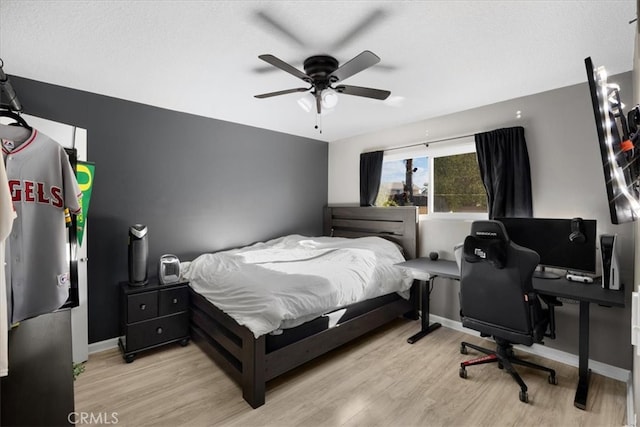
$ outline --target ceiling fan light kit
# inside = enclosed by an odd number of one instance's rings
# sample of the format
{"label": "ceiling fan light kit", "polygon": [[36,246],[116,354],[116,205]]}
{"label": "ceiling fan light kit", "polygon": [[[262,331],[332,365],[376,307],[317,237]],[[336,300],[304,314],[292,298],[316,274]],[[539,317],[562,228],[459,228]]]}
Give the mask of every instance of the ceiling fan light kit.
{"label": "ceiling fan light kit", "polygon": [[[328,55],[317,55],[307,58],[304,62],[304,72],[270,54],[260,55],[259,58],[272,65],[302,80],[311,86],[304,88],[296,88],[261,94],[254,97],[261,99],[287,94],[301,92],[309,92],[315,101],[317,115],[315,128],[322,132],[321,126],[318,125],[318,120],[324,109],[329,110],[335,107],[338,101],[338,93],[380,100],[384,100],[390,95],[390,91],[363,87],[342,85],[334,86],[346,79],[378,63],[381,59],[372,52],[366,50],[342,65],[333,57]],[[298,99],[298,104],[306,111],[310,111],[312,107],[311,100],[306,96]]]}
{"label": "ceiling fan light kit", "polygon": [[313,96],[309,92],[298,99],[298,104],[304,111],[308,113],[312,111],[313,109],[315,100]]}
{"label": "ceiling fan light kit", "polygon": [[[338,102],[338,96],[336,91],[332,89],[327,89],[322,92],[321,98],[322,114],[323,116],[333,111]],[[297,100],[298,105],[306,112],[309,113],[314,110],[316,101],[314,96],[311,92],[307,92]]]}

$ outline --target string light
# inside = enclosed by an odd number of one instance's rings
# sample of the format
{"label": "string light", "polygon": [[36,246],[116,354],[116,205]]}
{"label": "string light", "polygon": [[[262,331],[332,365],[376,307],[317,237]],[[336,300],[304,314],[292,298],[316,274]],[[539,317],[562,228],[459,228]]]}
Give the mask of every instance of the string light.
{"label": "string light", "polygon": [[[610,108],[610,89],[619,90],[619,84],[607,84],[607,73],[604,67],[600,66],[596,71],[602,95],[602,111],[605,118],[603,124],[605,135],[605,143],[607,151],[607,157],[609,160],[611,177],[614,182],[614,189],[619,191],[629,203],[631,209],[636,215],[640,213],[640,204],[636,198],[630,193],[626,185],[625,178],[621,173],[617,164],[616,155],[619,154],[614,151],[614,138],[612,132],[612,126],[616,124],[609,119],[611,111]],[[615,107],[620,108],[616,100]]]}

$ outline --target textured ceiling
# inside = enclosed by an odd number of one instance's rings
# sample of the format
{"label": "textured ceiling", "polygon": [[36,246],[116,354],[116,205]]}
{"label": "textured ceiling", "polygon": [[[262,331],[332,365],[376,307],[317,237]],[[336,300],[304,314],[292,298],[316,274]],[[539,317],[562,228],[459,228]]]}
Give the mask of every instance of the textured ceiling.
{"label": "textured ceiling", "polygon": [[[118,1],[0,0],[0,53],[6,73],[174,110],[330,141],[586,81],[584,58],[590,55],[596,65],[605,65],[611,74],[632,70],[634,26],[628,23],[636,17],[635,1],[322,1]],[[270,53],[301,69],[304,58],[319,53],[331,54],[344,63],[365,49],[380,55],[381,63],[346,80],[345,84],[391,90],[391,96],[386,102],[344,95],[335,110],[322,118],[323,134],[314,129],[316,114],[304,112],[296,103],[299,93],[257,100],[252,95],[302,86],[300,80],[257,59],[260,54]],[[380,11],[379,18],[344,42],[339,42],[375,11]],[[269,24],[257,15],[270,17],[277,25]],[[290,31],[289,37],[276,27]]]}

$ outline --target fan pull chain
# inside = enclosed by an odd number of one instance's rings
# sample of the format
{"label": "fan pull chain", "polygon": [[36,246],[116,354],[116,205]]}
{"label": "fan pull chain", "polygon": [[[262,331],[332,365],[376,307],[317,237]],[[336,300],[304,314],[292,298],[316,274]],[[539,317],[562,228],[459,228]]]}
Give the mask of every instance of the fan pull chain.
{"label": "fan pull chain", "polygon": [[318,129],[320,134],[322,134],[322,118],[320,114],[316,114],[316,124],[313,128]]}

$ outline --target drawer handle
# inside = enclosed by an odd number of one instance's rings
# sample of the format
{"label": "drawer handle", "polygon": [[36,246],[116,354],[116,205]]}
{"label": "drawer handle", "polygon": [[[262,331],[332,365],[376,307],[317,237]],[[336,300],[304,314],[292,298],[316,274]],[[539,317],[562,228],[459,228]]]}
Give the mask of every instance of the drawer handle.
{"label": "drawer handle", "polygon": [[177,298],[173,298],[172,302],[173,304],[177,304],[178,303],[178,299]]}
{"label": "drawer handle", "polygon": [[158,327],[156,330],[157,334],[159,334],[159,335],[163,333],[163,331],[162,327]]}
{"label": "drawer handle", "polygon": [[140,303],[140,308],[141,310],[145,310],[146,308],[146,304],[142,303],[141,305]]}

